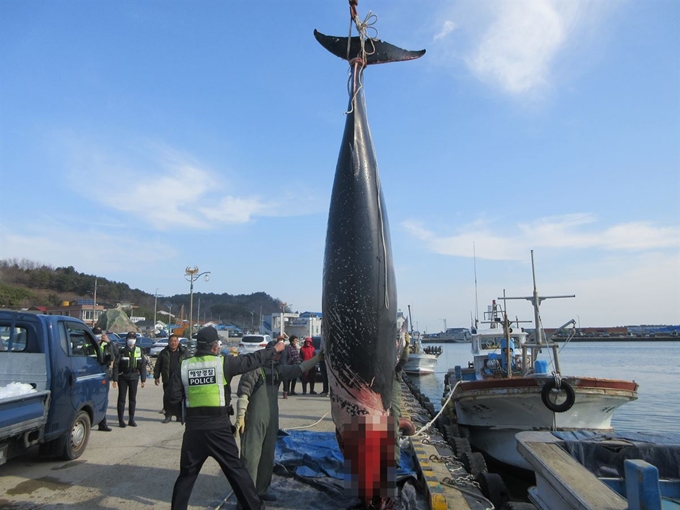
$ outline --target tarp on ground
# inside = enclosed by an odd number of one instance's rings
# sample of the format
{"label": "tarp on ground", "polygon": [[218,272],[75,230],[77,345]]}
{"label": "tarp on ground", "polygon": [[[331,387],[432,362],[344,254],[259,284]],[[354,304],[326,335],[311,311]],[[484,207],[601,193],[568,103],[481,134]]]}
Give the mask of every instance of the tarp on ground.
{"label": "tarp on ground", "polygon": [[[286,494],[287,502],[298,508],[320,509],[324,510],[354,508],[361,502],[346,491],[344,476],[344,458],[340,450],[334,433],[291,430],[285,431],[279,430],[275,455],[275,475],[271,489],[281,494],[293,484],[300,482],[309,487],[308,491],[297,488],[293,494]],[[400,466],[397,470],[397,483],[399,494],[393,505],[393,510],[424,510],[428,508],[427,499],[424,494],[416,489],[418,485],[414,459],[410,451],[405,449],[401,451]],[[276,504],[268,503],[268,508],[277,509]],[[318,490],[324,492],[323,496],[319,496]],[[289,501],[293,496],[297,501]]]}
{"label": "tarp on ground", "polygon": [[[344,480],[344,459],[336,438],[334,432],[318,432],[293,430],[285,431],[279,430],[275,455],[275,463],[283,466],[298,476],[307,477],[318,477],[327,476],[339,480]],[[400,464],[397,470],[397,483],[410,477],[417,478],[412,455],[410,451],[401,450]]]}

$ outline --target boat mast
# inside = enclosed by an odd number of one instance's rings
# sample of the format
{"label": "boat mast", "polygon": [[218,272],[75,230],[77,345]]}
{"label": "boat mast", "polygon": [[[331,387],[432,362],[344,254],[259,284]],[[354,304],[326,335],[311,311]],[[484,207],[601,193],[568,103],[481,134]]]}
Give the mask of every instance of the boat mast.
{"label": "boat mast", "polygon": [[479,324],[478,315],[478,288],[477,284],[476,261],[476,251],[475,244],[473,241],[473,263],[474,271],[475,293],[475,313],[474,328],[477,329]]}
{"label": "boat mast", "polygon": [[534,251],[531,250],[532,275],[533,279],[533,292],[531,297],[505,297],[502,299],[524,299],[529,301],[533,304],[534,311],[535,331],[533,344],[531,344],[532,353],[531,358],[532,362],[536,360],[536,355],[541,349],[543,345],[553,348],[555,368],[556,372],[560,374],[558,355],[555,342],[544,341],[545,335],[540,316],[540,305],[543,300],[559,298],[574,298],[575,295],[539,296],[536,283],[534,257]]}

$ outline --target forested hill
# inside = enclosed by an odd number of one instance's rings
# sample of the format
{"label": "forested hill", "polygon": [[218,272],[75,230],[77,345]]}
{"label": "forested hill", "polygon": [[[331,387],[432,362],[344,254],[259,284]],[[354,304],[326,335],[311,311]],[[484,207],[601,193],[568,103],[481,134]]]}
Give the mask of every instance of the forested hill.
{"label": "forested hill", "polygon": [[[139,289],[131,289],[128,284],[109,280],[102,276],[80,273],[72,266],[54,268],[50,266],[27,260],[6,259],[0,261],[0,308],[17,308],[36,306],[57,306],[63,301],[73,301],[93,298],[96,278],[98,304],[114,306],[118,304],[130,305],[132,314],[152,319],[155,296]],[[260,313],[264,315],[280,311],[280,299],[269,296],[266,292],[258,292],[247,295],[237,295],[194,292],[194,305],[195,313],[200,313],[200,320],[219,320],[245,327],[258,324]],[[188,317],[189,301],[189,293],[171,296],[159,297],[157,303],[157,311],[170,312],[177,318],[181,318],[182,310]],[[157,316],[161,318],[167,317],[162,313]],[[196,309],[200,298],[200,310]]]}

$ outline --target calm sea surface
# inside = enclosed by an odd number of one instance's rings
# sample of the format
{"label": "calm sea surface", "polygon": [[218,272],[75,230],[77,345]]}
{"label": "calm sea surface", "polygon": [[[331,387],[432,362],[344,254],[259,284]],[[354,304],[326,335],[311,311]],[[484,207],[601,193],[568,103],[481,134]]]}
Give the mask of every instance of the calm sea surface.
{"label": "calm sea surface", "polygon": [[[612,423],[617,431],[647,431],[680,433],[680,342],[646,342],[580,342],[567,344],[560,353],[561,370],[564,375],[585,376],[632,380],[638,382],[638,400],[625,404],[615,412]],[[443,394],[443,382],[445,373],[457,365],[466,366],[472,359],[470,344],[442,344],[443,352],[438,360],[435,374],[410,377],[430,399],[437,410],[441,408],[441,398]],[[549,359],[544,354],[538,359]]]}

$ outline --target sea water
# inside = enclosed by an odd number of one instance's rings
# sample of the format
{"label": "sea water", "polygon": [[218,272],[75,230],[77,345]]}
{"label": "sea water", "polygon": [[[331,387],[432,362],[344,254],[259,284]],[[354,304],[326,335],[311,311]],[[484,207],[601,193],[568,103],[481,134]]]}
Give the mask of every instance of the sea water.
{"label": "sea water", "polygon": [[[613,342],[572,342],[561,348],[559,356],[562,375],[598,377],[612,379],[633,380],[638,383],[638,399],[620,406],[614,413],[612,425],[619,432],[636,432],[643,431],[680,433],[680,342],[665,342],[637,341]],[[466,366],[472,359],[469,344],[442,344],[443,351],[438,360],[434,374],[410,377],[423,393],[428,396],[439,411],[444,388],[444,374],[457,365]],[[548,359],[545,351],[538,359]],[[552,371],[552,366],[547,370]]]}

